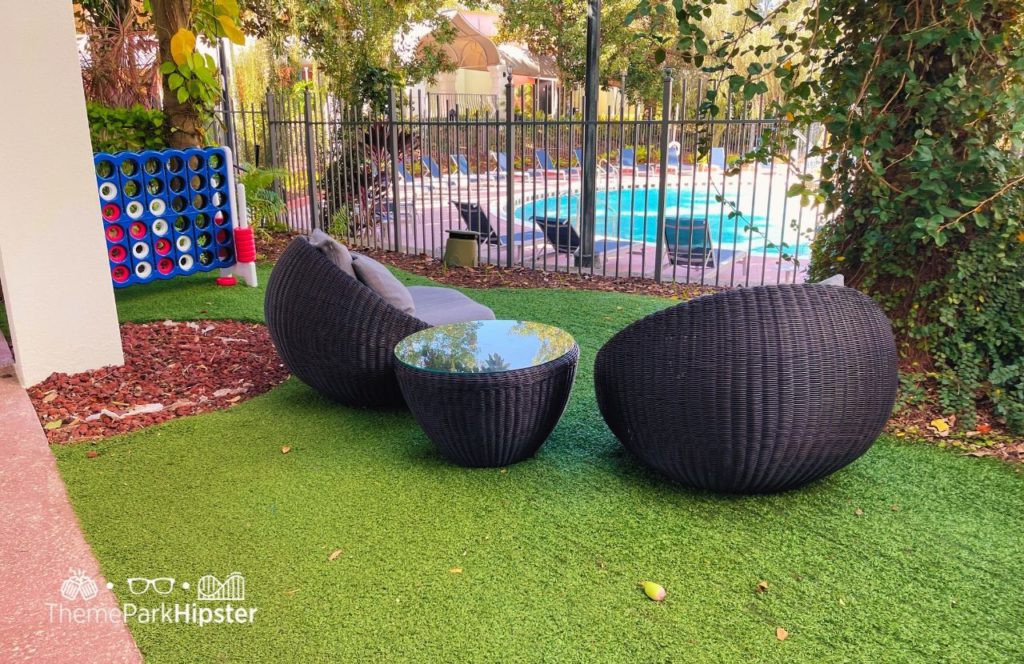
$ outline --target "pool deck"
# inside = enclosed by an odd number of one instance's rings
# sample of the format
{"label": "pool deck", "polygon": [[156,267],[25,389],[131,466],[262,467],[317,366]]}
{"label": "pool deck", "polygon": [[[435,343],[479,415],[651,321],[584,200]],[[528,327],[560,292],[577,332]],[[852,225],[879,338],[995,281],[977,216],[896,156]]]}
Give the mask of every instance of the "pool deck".
{"label": "pool deck", "polygon": [[[720,192],[737,203],[743,214],[773,219],[774,226],[799,228],[801,260],[797,262],[781,258],[776,248],[769,253],[758,250],[754,241],[721,242],[712,226],[712,242],[716,259],[712,266],[672,265],[663,249],[661,264],[662,280],[717,286],[730,286],[804,282],[807,269],[806,249],[817,218],[814,210],[785,195],[790,180],[751,167],[736,176],[724,176],[720,170],[692,170],[669,174],[667,188],[689,189],[714,196]],[[354,239],[358,245],[394,249],[396,245],[403,252],[442,258],[448,231],[466,229],[453,202],[477,202],[486,213],[502,243],[481,243],[480,262],[505,265],[508,251],[504,238],[508,233],[505,211],[508,206],[508,190],[506,178],[482,177],[444,180],[421,180],[411,184],[404,181],[398,188],[396,214],[388,214],[386,222],[373,221],[365,214]],[[513,264],[543,270],[581,272],[616,277],[655,277],[657,260],[656,242],[597,236],[596,241],[608,240],[609,250],[596,255],[592,267],[576,267],[574,257],[554,250],[537,227],[513,220],[512,236],[522,238],[512,244]],[[579,194],[581,183],[579,177],[546,173],[535,177],[514,177],[511,202],[514,209],[532,201]],[[657,176],[625,173],[599,176],[598,190],[658,188]],[[308,197],[292,196],[288,202],[296,218],[308,220]],[[712,202],[710,209],[698,204],[695,213],[713,209],[712,220],[722,206]],[[744,222],[739,219],[732,222],[741,233]],[[299,231],[309,226],[301,223],[292,225]]]}

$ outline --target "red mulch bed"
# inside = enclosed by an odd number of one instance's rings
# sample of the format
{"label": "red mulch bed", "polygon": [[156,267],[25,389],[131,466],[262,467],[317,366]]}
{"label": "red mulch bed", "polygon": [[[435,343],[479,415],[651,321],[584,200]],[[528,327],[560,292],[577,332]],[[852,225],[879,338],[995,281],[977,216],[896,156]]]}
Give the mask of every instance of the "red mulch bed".
{"label": "red mulch bed", "polygon": [[147,324],[122,324],[121,332],[126,364],[72,375],[56,374],[27,390],[51,443],[61,443],[114,435],[188,415],[225,408],[267,391],[287,378],[288,372],[278,357],[265,327],[261,325],[229,321],[200,321],[184,323],[167,321]]}

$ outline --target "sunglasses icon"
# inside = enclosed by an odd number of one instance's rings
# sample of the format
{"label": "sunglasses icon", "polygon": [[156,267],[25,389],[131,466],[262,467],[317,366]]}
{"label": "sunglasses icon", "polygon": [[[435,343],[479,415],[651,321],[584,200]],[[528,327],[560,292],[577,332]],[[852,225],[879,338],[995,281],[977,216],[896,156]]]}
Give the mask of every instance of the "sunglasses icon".
{"label": "sunglasses icon", "polygon": [[160,595],[167,595],[171,593],[175,583],[175,579],[166,577],[150,579],[139,577],[127,578],[128,587],[131,593],[137,595],[144,593],[151,589],[156,593]]}

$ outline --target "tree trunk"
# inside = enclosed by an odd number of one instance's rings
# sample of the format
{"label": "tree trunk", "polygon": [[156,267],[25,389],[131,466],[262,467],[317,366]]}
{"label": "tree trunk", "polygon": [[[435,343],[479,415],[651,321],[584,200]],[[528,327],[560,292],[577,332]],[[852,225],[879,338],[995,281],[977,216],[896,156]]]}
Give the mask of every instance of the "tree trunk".
{"label": "tree trunk", "polygon": [[[175,93],[168,88],[168,76],[162,76],[163,98],[163,110],[167,119],[165,130],[168,145],[173,148],[200,147],[203,142],[202,124],[198,110],[190,100],[180,104]],[[151,5],[154,24],[159,43],[159,57],[161,62],[172,60],[170,42],[173,35],[182,27],[187,27],[191,9],[192,0],[152,0]]]}

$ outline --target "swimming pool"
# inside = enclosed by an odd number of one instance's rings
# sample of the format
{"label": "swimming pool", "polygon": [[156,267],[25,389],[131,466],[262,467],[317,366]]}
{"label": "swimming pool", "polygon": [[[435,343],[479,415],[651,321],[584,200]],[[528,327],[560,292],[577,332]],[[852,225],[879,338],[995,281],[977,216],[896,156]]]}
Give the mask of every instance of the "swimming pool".
{"label": "swimming pool", "polygon": [[[714,189],[710,192],[697,190],[671,188],[666,190],[666,219],[686,218],[707,219],[714,246],[732,248],[755,255],[779,256],[781,243],[786,243],[785,253],[802,257],[809,255],[807,227],[813,224],[805,215],[801,234],[785,221],[781,211],[769,212],[767,202],[759,197],[756,206],[750,200],[740,201],[738,208],[741,214],[731,217],[733,207],[717,201]],[[657,240],[658,189],[654,188],[598,191],[596,197],[596,234],[654,244]],[[568,218],[578,223],[579,194],[556,196],[527,203],[515,209],[515,219],[528,226],[534,216]],[[797,209],[794,203],[788,211],[788,217],[796,217]]]}

